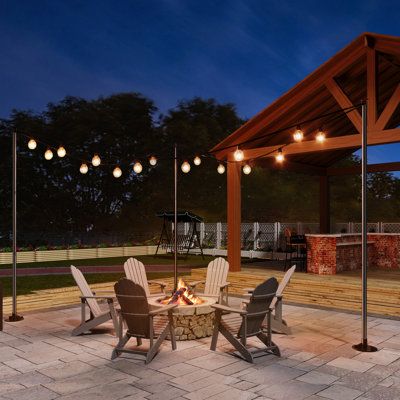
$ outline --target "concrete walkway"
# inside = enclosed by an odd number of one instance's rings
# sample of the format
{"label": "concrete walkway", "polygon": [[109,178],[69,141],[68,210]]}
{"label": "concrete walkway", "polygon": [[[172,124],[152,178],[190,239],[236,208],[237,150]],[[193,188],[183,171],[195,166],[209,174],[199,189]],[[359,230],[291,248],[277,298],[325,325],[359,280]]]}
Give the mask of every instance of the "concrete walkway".
{"label": "concrete walkway", "polygon": [[294,332],[291,336],[274,335],[274,340],[281,346],[282,358],[270,355],[258,358],[256,364],[249,364],[230,355],[232,347],[220,337],[218,352],[210,352],[210,338],[195,341],[179,342],[177,351],[172,353],[169,342],[165,342],[159,355],[148,366],[129,355],[110,361],[111,350],[117,339],[107,331],[108,324],[100,333],[71,338],[70,331],[79,321],[79,308],[75,307],[59,311],[49,311],[25,315],[25,320],[17,323],[6,323],[4,332],[0,332],[0,399],[81,400],[172,400],[225,400],[247,399],[300,400],[304,399],[315,400],[331,399],[346,400],[379,400],[400,399],[400,322],[381,318],[370,318],[369,323],[370,341],[381,349],[376,353],[357,353],[350,346],[359,341],[360,320],[357,315],[302,307],[286,306],[284,312]]}

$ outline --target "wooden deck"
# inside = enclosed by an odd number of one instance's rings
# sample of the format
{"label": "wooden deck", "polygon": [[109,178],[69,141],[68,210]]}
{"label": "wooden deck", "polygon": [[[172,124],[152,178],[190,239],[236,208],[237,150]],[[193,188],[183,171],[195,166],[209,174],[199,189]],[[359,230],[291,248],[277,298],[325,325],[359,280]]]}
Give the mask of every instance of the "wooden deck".
{"label": "wooden deck", "polygon": [[[355,311],[361,311],[361,271],[341,273],[333,276],[322,276],[296,272],[285,292],[285,303],[301,304]],[[369,271],[368,299],[369,313],[373,314],[400,317],[400,271],[380,271]],[[28,295],[18,296],[18,311],[22,313],[27,311],[57,307],[61,307],[79,303],[79,293],[77,287],[69,287],[65,288],[41,290]],[[241,295],[246,291],[243,289],[254,287],[269,277],[274,276],[279,280],[283,277],[282,270],[250,266],[246,266],[239,272],[229,273],[228,277],[230,284],[230,293],[234,295]],[[205,280],[206,268],[192,270],[190,275],[183,277],[189,282],[195,280]],[[114,282],[92,285],[93,290],[112,290]],[[4,314],[8,315],[11,310],[11,298],[4,298]],[[172,287],[173,279],[164,279]]]}

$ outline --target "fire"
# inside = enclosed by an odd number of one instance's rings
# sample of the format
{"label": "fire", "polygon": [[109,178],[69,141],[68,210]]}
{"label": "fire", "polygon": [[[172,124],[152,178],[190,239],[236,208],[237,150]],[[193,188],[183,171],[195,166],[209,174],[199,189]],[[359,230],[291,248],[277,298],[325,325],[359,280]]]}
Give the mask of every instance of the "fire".
{"label": "fire", "polygon": [[204,303],[202,299],[194,295],[194,294],[190,286],[181,279],[179,279],[178,284],[177,290],[173,293],[171,297],[168,297],[161,300],[160,301],[161,304],[169,304],[188,305],[192,305]]}

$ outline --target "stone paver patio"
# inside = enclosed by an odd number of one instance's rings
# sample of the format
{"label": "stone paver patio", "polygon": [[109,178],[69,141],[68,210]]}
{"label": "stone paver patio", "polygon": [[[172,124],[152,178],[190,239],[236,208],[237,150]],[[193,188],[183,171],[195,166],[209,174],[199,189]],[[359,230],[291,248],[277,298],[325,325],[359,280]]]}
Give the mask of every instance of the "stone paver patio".
{"label": "stone paver patio", "polygon": [[307,399],[314,400],[321,399],[357,400],[370,399],[400,399],[400,321],[378,318],[369,318],[370,341],[381,349],[378,353],[357,353],[350,346],[359,341],[360,320],[358,315],[294,306],[285,306],[285,315],[293,329],[292,336],[274,335],[274,339],[280,346],[283,356],[279,358],[271,355],[259,358],[255,364],[249,364],[227,354],[233,348],[220,336],[218,352],[210,352],[210,338],[194,341],[178,342],[178,351],[171,352],[169,341],[165,343],[159,355],[148,366],[129,355],[110,361],[111,350],[116,341],[106,328],[98,333],[77,337],[70,337],[71,328],[79,322],[79,307],[55,311],[44,311],[26,315],[24,321],[12,324],[6,322],[4,332],[0,332],[0,399],[38,399],[43,400],[60,399],[99,400],[106,399],[147,400],[256,399],[293,400]]}

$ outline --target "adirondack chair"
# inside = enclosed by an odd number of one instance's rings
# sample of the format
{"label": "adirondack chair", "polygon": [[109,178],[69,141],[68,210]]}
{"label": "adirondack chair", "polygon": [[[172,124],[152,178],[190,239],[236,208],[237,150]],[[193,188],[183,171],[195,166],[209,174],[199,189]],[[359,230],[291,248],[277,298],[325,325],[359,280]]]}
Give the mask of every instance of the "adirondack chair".
{"label": "adirondack chair", "polygon": [[215,259],[209,263],[207,269],[206,280],[189,283],[189,284],[195,291],[197,285],[204,284],[204,291],[202,295],[212,297],[217,297],[219,302],[227,304],[228,300],[228,287],[230,283],[226,281],[229,269],[229,265],[227,261],[220,257]]}
{"label": "adirondack chair", "polygon": [[[288,335],[292,333],[291,329],[283,318],[282,305],[283,307],[283,293],[291,278],[296,269],[296,265],[294,265],[289,269],[287,270],[277,289],[276,294],[274,298],[271,303],[270,308],[273,312],[271,319],[271,326],[273,332],[282,333]],[[248,293],[252,293],[251,289]]]}
{"label": "adirondack chair", "polygon": [[[270,278],[255,288],[246,307],[237,309],[218,304],[212,306],[215,310],[215,315],[214,330],[210,349],[215,351],[219,332],[233,345],[243,359],[251,363],[254,363],[254,357],[260,353],[271,353],[280,356],[280,351],[278,347],[272,340],[270,304],[275,296],[278,285],[278,281],[274,278]],[[247,338],[255,336],[266,346],[262,348],[251,350],[247,347]],[[266,317],[267,324],[263,323]]]}
{"label": "adirondack chair", "polygon": [[[122,334],[123,323],[119,325],[121,330],[119,341],[112,353],[111,359],[114,359],[124,352],[128,353],[137,354],[144,356],[146,364],[150,362],[156,355],[160,346],[165,339],[168,333],[170,334],[172,350],[176,350],[176,343],[174,331],[172,311],[177,305],[167,305],[151,311],[147,300],[147,296],[144,288],[130,280],[122,277],[114,286],[115,292],[121,308],[121,316],[127,326],[127,330],[124,336]],[[142,339],[150,339],[150,346],[149,351],[125,349],[125,345],[132,337],[136,338],[138,347],[142,344]],[[154,321],[155,317],[158,317],[158,321]]]}
{"label": "adirondack chair", "polygon": [[[115,297],[111,294],[107,295],[97,295],[93,293],[81,271],[71,264],[71,272],[81,293],[81,324],[72,331],[72,336],[76,336],[84,333],[97,326],[110,320],[110,318],[113,322],[116,335],[119,330],[116,313],[113,302]],[[102,310],[99,305],[98,300],[106,300],[108,305],[108,310]],[[86,306],[88,306],[90,313],[90,318],[86,321]]]}
{"label": "adirondack chair", "polygon": [[[147,280],[146,271],[143,263],[135,258],[129,258],[124,264],[124,269],[126,277],[136,283],[143,287],[148,298],[149,297],[160,297],[160,295],[164,295],[165,291],[166,283],[159,281],[151,280]],[[149,285],[159,285],[161,293],[151,294],[150,292]]]}

